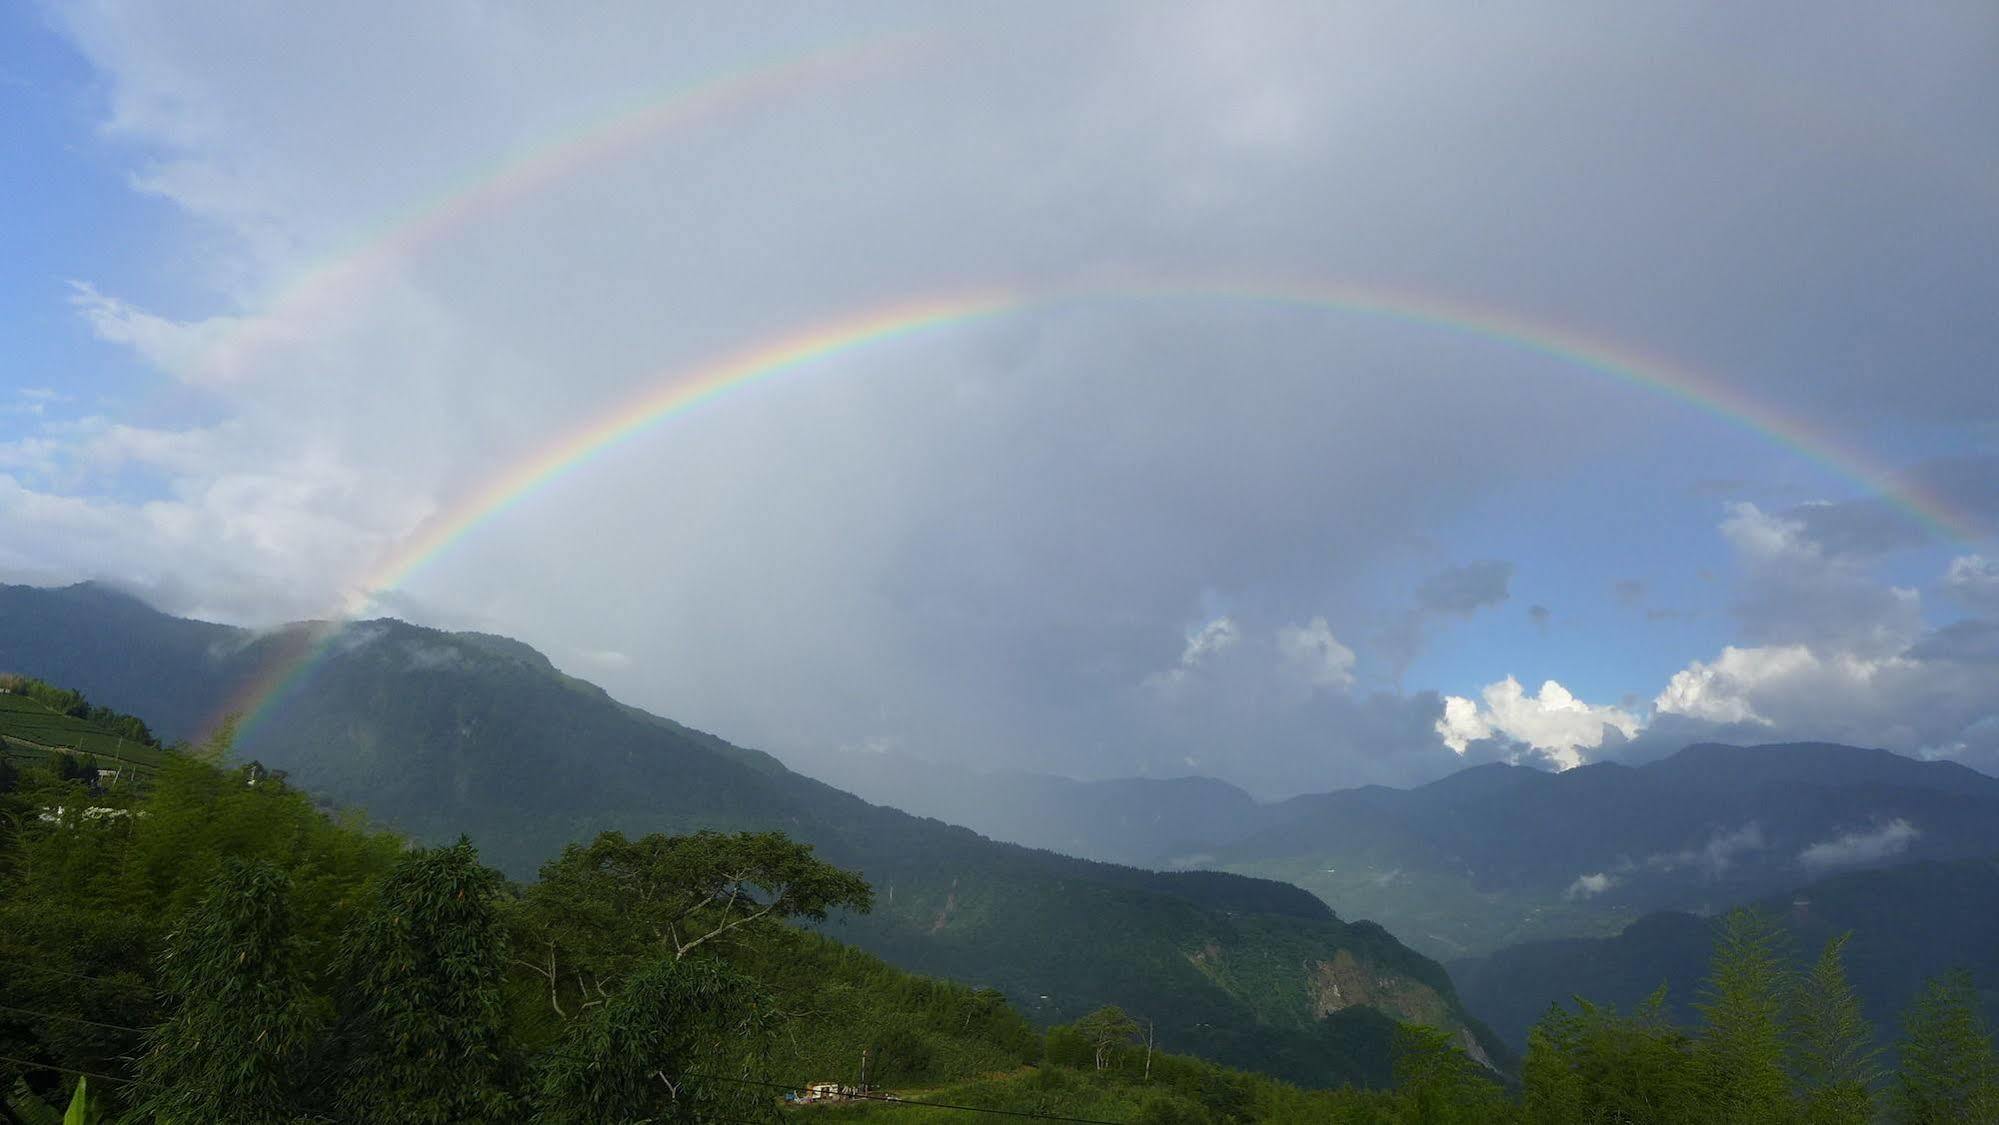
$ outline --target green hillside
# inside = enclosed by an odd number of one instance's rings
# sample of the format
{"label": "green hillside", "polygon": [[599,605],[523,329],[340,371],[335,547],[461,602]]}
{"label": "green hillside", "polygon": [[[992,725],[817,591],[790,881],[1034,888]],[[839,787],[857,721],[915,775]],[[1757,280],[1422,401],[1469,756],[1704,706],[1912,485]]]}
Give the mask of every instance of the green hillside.
{"label": "green hillside", "polygon": [[529,877],[565,844],[615,829],[630,833],[776,829],[814,845],[826,860],[862,873],[877,890],[874,913],[830,917],[824,932],[914,971],[1000,991],[1038,1026],[1059,1025],[1110,1003],[1152,1020],[1163,1046],[1313,1084],[1387,1081],[1387,1025],[1331,1019],[1356,1008],[1434,1024],[1470,1051],[1507,1070],[1506,1049],[1464,1011],[1444,970],[1373,925],[1345,923],[1311,895],[1281,883],[1213,872],[1165,873],[1094,863],[991,841],[966,830],[874,805],[791,772],[774,759],[622,705],[516,642],[381,621],[348,626],[334,638],[296,630],[259,635],[167,617],[92,587],[52,591],[0,589],[0,665],[80,685],[94,697],[150,715],[159,703],[168,734],[188,734],[190,717],[212,713],[268,662],[323,640],[327,657],[243,733],[241,753],[287,772],[300,787],[368,814],[421,840],[444,842],[470,832],[486,858],[517,879]]}
{"label": "green hillside", "polygon": [[47,763],[62,755],[81,761],[87,758],[105,770],[131,766],[142,772],[156,769],[168,753],[162,748],[134,738],[101,721],[64,713],[42,700],[13,687],[0,687],[0,752],[22,763]]}
{"label": "green hillside", "polygon": [[[1927,979],[1956,968],[1970,969],[1981,986],[1988,1016],[1999,1021],[1999,859],[1924,861],[1822,879],[1753,904],[1782,920],[1795,956],[1809,958],[1833,935],[1852,933],[1847,950],[1849,972],[1869,1018],[1885,1032]],[[1684,913],[1661,913],[1638,920],[1613,937],[1529,943],[1451,965],[1466,1001],[1514,1044],[1525,1045],[1527,1028],[1552,1004],[1579,994],[1628,1008],[1665,984],[1669,1015],[1690,1024],[1712,934],[1711,920]]]}
{"label": "green hillside", "polygon": [[[282,783],[247,786],[248,773],[181,758],[169,761],[148,788],[84,793],[85,783],[30,764],[0,784],[0,901],[0,1057],[0,1099],[10,1121],[67,1100],[65,1068],[106,1075],[101,1109],[135,1108],[159,1076],[133,1064],[159,1042],[141,1033],[197,1002],[176,990],[162,952],[175,946],[174,930],[249,862],[281,881],[300,986],[330,1012],[355,985],[338,967],[343,938],[364,923],[376,888],[411,864],[449,859],[449,851],[409,855],[398,839],[331,822],[304,794]],[[719,1093],[752,1111],[776,1104],[778,1088],[822,1080],[854,1084],[862,1051],[870,1056],[869,1080],[884,1090],[963,1089],[1043,1061],[1044,1038],[995,994],[904,973],[861,951],[772,921],[713,947],[718,964],[756,984],[774,1020],[753,1077],[765,1086]],[[509,888],[476,880],[512,953],[492,1010],[517,1097],[549,1055],[559,1057],[589,1020],[589,1000],[563,983],[568,1014],[558,1015],[526,954],[539,949],[534,897],[545,887]],[[1283,1090],[1269,1079],[1230,1078],[1209,1065],[1161,1057],[1161,1078],[1174,1067],[1269,1099]],[[289,1096],[321,1108],[341,1101],[338,1066],[319,1084],[291,1081]],[[87,803],[131,816],[44,822],[32,812]],[[622,956],[594,931],[589,962],[593,978]],[[1199,1082],[1185,1098],[1163,1085],[1148,1095],[1200,1113]],[[315,1056],[335,1060],[348,1048],[328,1042]],[[224,964],[255,964],[224,950]],[[256,1019],[252,1000],[242,1019]]]}
{"label": "green hillside", "polygon": [[[1506,765],[1483,765],[1408,791],[1374,787],[1296,798],[1268,810],[1282,822],[1211,850],[1215,868],[1294,882],[1349,915],[1377,919],[1419,950],[1443,958],[1467,957],[1528,941],[1612,935],[1643,915],[1665,908],[1705,912],[1768,895],[1830,872],[1808,856],[1844,855],[1847,867],[1922,858],[1955,859],[1999,852],[1999,780],[1951,762],[1924,762],[1884,751],[1826,744],[1751,746],[1696,745],[1647,765],[1596,764],[1560,773]],[[1892,827],[1878,855],[1866,850],[1867,837]]]}
{"label": "green hillside", "polygon": [[[1348,1054],[1379,1049],[1396,1089],[1307,1091],[1158,1048],[1151,1025],[1108,1007],[1039,1034],[995,993],[909,975],[830,939],[785,924],[841,904],[865,911],[871,888],[778,833],[631,838],[610,834],[566,851],[531,884],[510,883],[480,863],[471,841],[429,849],[327,817],[302,791],[251,770],[176,755],[145,786],[104,793],[36,766],[0,778],[0,1118],[81,1125],[365,1121],[391,1125],[530,1121],[540,1125],[660,1125],[665,1122],[928,1121],[978,1114],[1102,1123],[1476,1123],[1869,1121],[1883,1108],[1896,1120],[1987,1121],[1999,1107],[1999,1063],[1964,976],[1930,980],[1906,1014],[1896,1074],[1871,1066],[1866,1033],[1841,1022],[1852,1004],[1836,943],[1807,975],[1783,970],[1764,921],[1744,912],[1717,929],[1701,1024],[1683,1032],[1643,1004],[1627,1015],[1585,1003],[1540,1020],[1517,1089],[1506,1090],[1440,1032],[1348,1006],[1319,1025]],[[796,1098],[823,1082],[836,1087],[833,1100],[804,1105]]]}

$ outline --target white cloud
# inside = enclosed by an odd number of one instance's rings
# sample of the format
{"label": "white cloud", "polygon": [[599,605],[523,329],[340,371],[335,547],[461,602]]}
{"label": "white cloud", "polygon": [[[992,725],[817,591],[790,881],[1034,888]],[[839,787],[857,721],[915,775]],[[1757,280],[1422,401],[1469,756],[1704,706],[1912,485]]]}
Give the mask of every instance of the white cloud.
{"label": "white cloud", "polygon": [[1303,676],[1308,683],[1316,687],[1343,688],[1351,686],[1354,681],[1355,652],[1337,639],[1323,617],[1315,617],[1304,625],[1288,624],[1278,629],[1277,642],[1279,652],[1288,665]]}
{"label": "white cloud", "polygon": [[1483,689],[1483,707],[1466,697],[1446,696],[1444,714],[1436,723],[1437,732],[1451,749],[1463,755],[1471,742],[1499,735],[1542,752],[1564,770],[1584,763],[1584,751],[1602,746],[1609,728],[1628,738],[1636,734],[1641,723],[1637,716],[1614,706],[1587,704],[1554,680],[1545,681],[1537,694],[1529,697],[1516,679],[1510,676]]}
{"label": "white cloud", "polygon": [[1745,649],[1728,646],[1713,663],[1696,662],[1672,676],[1666,688],[1654,700],[1655,710],[1720,723],[1754,723],[1768,726],[1772,721],[1756,713],[1751,697],[1758,689],[1817,669],[1820,663],[1810,650],[1800,645]]}
{"label": "white cloud", "polygon": [[1564,892],[1563,898],[1572,900],[1591,898],[1601,894],[1616,886],[1619,881],[1617,877],[1609,873],[1599,872],[1578,877]]}
{"label": "white cloud", "polygon": [[1896,818],[1873,828],[1849,832],[1808,846],[1799,853],[1798,861],[1808,868],[1823,869],[1872,863],[1903,853],[1920,834],[1919,830],[1905,819]]}
{"label": "white cloud", "polygon": [[1735,503],[1720,525],[1723,536],[1733,547],[1745,573],[1735,612],[1749,640],[1754,646],[1805,645],[1819,651],[1840,651],[1864,658],[1888,656],[1906,649],[1923,631],[1921,599],[1916,590],[1883,585],[1871,571],[1866,558],[1832,554],[1810,536],[1803,520],[1765,513],[1751,503]]}
{"label": "white cloud", "polygon": [[1195,668],[1215,655],[1235,647],[1241,641],[1241,631],[1231,617],[1223,616],[1212,620],[1188,635],[1180,660],[1181,668]]}
{"label": "white cloud", "polygon": [[1216,657],[1237,647],[1242,639],[1241,629],[1232,618],[1225,615],[1216,617],[1186,634],[1181,655],[1173,667],[1154,673],[1146,678],[1147,686],[1164,696],[1172,697],[1186,684],[1191,674],[1214,661]]}
{"label": "white cloud", "polygon": [[[1881,747],[1921,757],[1957,759],[1990,770],[1999,768],[1999,662],[1994,659],[1993,627],[1975,618],[1926,632],[1918,593],[1882,582],[1870,569],[1878,551],[1834,556],[1812,540],[1800,520],[1768,515],[1749,505],[1735,505],[1721,526],[1747,571],[1736,614],[1763,643],[1729,645],[1709,660],[1695,660],[1673,675],[1654,701],[1653,733],[1661,751],[1704,737],[1735,741],[1826,741]],[[1974,608],[1999,579],[1983,557],[1968,554],[1952,561],[1942,580],[1945,591]]]}
{"label": "white cloud", "polygon": [[179,322],[144,311],[120,299],[101,294],[91,283],[72,281],[72,302],[100,339],[128,346],[155,367],[191,384],[215,386],[244,376],[244,370],[217,361],[232,337],[243,329],[241,319],[223,315],[194,322]]}

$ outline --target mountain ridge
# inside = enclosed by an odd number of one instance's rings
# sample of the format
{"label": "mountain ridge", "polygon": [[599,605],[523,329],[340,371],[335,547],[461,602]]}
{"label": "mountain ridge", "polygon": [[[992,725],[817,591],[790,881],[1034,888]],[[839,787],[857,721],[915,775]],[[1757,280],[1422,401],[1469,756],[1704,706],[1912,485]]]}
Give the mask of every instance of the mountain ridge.
{"label": "mountain ridge", "polygon": [[[1110,1001],[1157,1018],[1162,1042],[1311,1083],[1386,1082],[1363,1061],[1386,1053],[1341,1036],[1386,1034],[1343,1017],[1342,973],[1402,982],[1376,997],[1394,1017],[1440,1022],[1466,1046],[1506,1067],[1507,1049],[1464,1011],[1444,970],[1376,926],[1350,923],[1300,888],[1228,872],[1161,872],[1093,862],[988,840],[972,831],[878,806],[787,769],[778,760],[631,707],[508,646],[386,619],[356,624],[246,731],[238,751],[288,773],[295,784],[430,841],[471,833],[490,862],[522,876],[564,844],[608,831],[782,830],[876,885],[877,910],[828,920],[828,931],[910,970],[1001,989],[1038,1023],[1063,1022]],[[96,593],[0,587],[0,666],[74,684],[96,699],[132,712],[162,711],[168,735],[188,731],[270,661],[291,655],[286,635],[136,613],[126,601],[105,612]]]}

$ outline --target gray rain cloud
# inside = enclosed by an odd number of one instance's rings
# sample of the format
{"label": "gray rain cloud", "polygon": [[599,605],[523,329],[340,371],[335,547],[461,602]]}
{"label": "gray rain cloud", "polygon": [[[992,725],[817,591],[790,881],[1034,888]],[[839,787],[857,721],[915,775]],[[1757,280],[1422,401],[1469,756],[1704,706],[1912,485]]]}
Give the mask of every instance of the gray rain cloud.
{"label": "gray rain cloud", "polygon": [[[1401,682],[1424,649],[1521,617],[1486,612],[1560,557],[1625,535],[1643,537],[1591,589],[1680,548],[1674,532],[1609,517],[1773,467],[1733,464],[1735,429],[1521,342],[1599,338],[1660,355],[1835,434],[1881,425],[1987,435],[1999,418],[1989,359],[1999,348],[1991,14],[1976,7],[1338,7],[1310,4],[681,7],[618,2],[580,20],[560,6],[153,4],[105,1],[49,13],[98,78],[87,116],[147,204],[172,213],[154,272],[52,283],[51,306],[148,374],[147,410],[24,396],[0,453],[0,572],[113,579],[177,610],[259,625],[364,606],[522,636],[633,702],[782,755],[882,744],[937,758],[1090,775],[1213,773],[1269,793],[1427,779],[1480,758],[1580,754],[1619,743],[1644,717],[1482,670],[1447,684]],[[1831,680],[1756,678],[1789,652],[1883,662],[1872,700],[1932,711],[1905,749],[1975,742],[1970,662],[1912,655],[1961,642],[1854,555],[1906,546],[1907,529],[1834,493],[1826,506],[1739,508],[1725,532],[1746,575],[1734,620],[1755,671],[1711,653],[1667,721],[1771,733]],[[726,357],[996,294],[999,310],[870,338],[636,432],[413,559],[410,547],[534,459]],[[1540,557],[1454,532],[1483,513],[1520,510]],[[1456,751],[1439,734],[1447,693],[1504,688],[1467,702]],[[1347,292],[1346,311],[1263,293]],[[1956,463],[1928,470],[1959,496],[1974,482]],[[689,100],[676,92],[742,72],[758,76]],[[1590,628],[1561,600],[1560,637]],[[1533,507],[1563,481],[1576,503]],[[1636,449],[1629,475],[1590,481]]]}

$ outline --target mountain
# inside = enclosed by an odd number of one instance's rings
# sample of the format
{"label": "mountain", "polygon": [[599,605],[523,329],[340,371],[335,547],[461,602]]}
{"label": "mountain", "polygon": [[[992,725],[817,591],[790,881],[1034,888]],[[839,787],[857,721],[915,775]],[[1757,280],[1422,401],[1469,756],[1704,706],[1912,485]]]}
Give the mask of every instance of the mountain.
{"label": "mountain", "polygon": [[1212,850],[1214,868],[1295,882],[1349,916],[1373,917],[1433,957],[1471,956],[1527,940],[1612,934],[1646,913],[1666,909],[1700,911],[1778,891],[1836,871],[1922,858],[1953,859],[1999,852],[1999,780],[1950,762],[1924,762],[1882,751],[1819,743],[1744,747],[1703,744],[1638,768],[1605,762],[1558,773],[1505,765],[1483,765],[1408,791],[1373,787],[1295,798],[1272,807],[1272,826]]}
{"label": "mountain", "polygon": [[387,619],[345,626],[303,625],[262,633],[173,618],[121,594],[87,585],[58,590],[0,586],[0,667],[80,689],[100,704],[145,716],[165,737],[188,736],[261,677],[304,652],[321,653],[244,727],[237,752],[288,772],[296,785],[430,841],[471,834],[487,860],[522,878],[566,844],[609,830],[777,829],[815,845],[824,859],[862,872],[878,890],[874,913],[830,920],[827,931],[907,969],[1000,989],[1039,1024],[1073,1019],[1106,1002],[1155,1019],[1161,1044],[1310,1083],[1383,1082],[1389,1016],[1439,1025],[1475,1054],[1506,1066],[1503,1046],[1465,1013],[1444,970],[1371,923],[1346,923],[1311,895],[1282,883],[1219,872],[1162,873],[1087,861],[988,840],[971,831],[876,805],[792,772],[776,759],[618,703],[597,687],[564,675],[527,645],[479,634],[450,634]]}
{"label": "mountain", "polygon": [[1420,951],[1442,959],[1475,955],[1527,940],[1613,934],[1651,910],[1704,910],[1783,889],[1835,871],[1913,859],[1975,856],[1999,848],[1999,780],[1952,763],[1918,761],[1883,751],[1828,744],[1736,746],[1701,744],[1641,767],[1604,763],[1562,773],[1498,764],[1476,766],[1409,791],[1373,786],[1261,804],[1224,782],[1200,778],[1087,782],[1027,774],[981,773],[894,754],[841,754],[813,760],[811,768],[869,797],[969,825],[994,837],[1082,856],[1148,865],[1226,870],[1288,881],[1313,892],[1344,916],[1374,918]]}
{"label": "mountain", "polygon": [[872,801],[962,825],[991,838],[1107,862],[1145,866],[1170,865],[1198,857],[1219,842],[1241,838],[1272,822],[1271,809],[1225,781],[1204,777],[1085,780],[1019,771],[983,771],[934,762],[906,753],[837,751],[791,762],[803,772]]}
{"label": "mountain", "polygon": [[[1947,862],[1925,861],[1829,877],[1752,904],[1783,919],[1798,959],[1814,957],[1829,937],[1851,931],[1845,965],[1866,1012],[1886,1041],[1892,1037],[1891,1018],[1906,1007],[1926,978],[1957,967],[1970,968],[1983,987],[1989,1017],[1999,1018],[1999,913],[1999,860],[1982,858]],[[1712,942],[1710,919],[1668,911],[1640,919],[1613,937],[1528,943],[1450,965],[1467,1006],[1488,1020],[1513,1045],[1524,1048],[1527,1028],[1553,1004],[1580,995],[1627,1009],[1664,983],[1674,1018],[1691,1025]]]}

